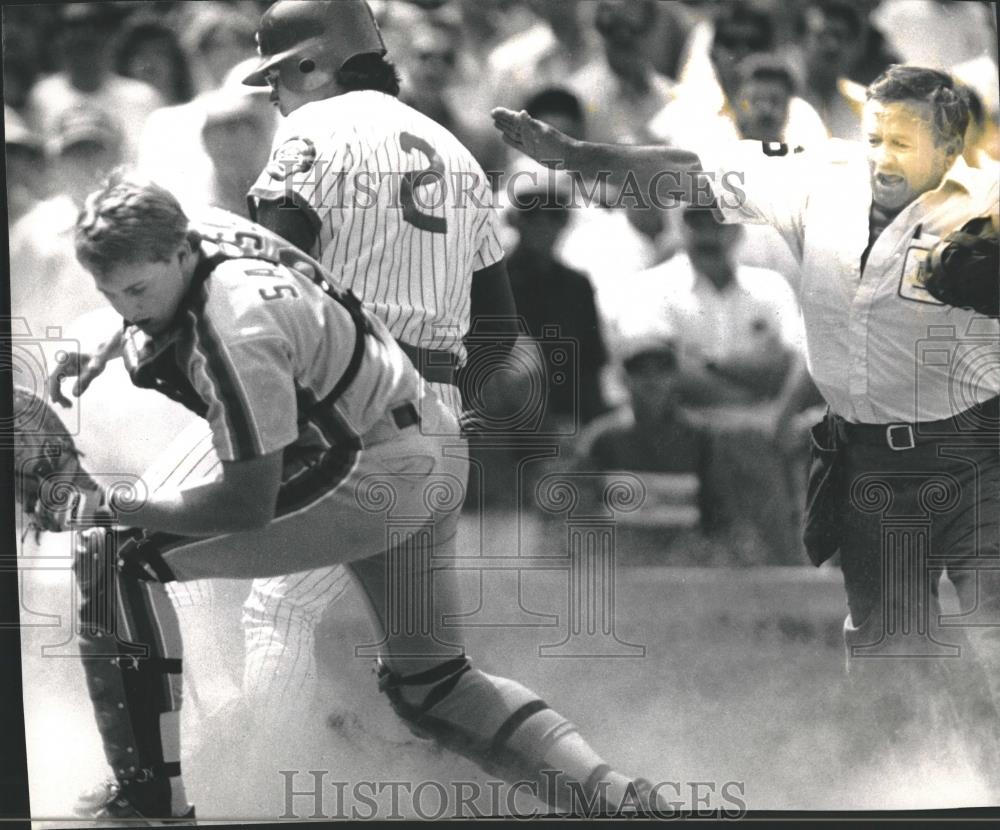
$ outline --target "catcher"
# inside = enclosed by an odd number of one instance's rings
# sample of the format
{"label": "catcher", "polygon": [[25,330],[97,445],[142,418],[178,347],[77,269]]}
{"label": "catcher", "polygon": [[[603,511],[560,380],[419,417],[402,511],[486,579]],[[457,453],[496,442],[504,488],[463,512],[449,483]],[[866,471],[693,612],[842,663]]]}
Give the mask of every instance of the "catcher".
{"label": "catcher", "polygon": [[[439,621],[460,609],[456,576],[450,567],[468,462],[442,452],[444,441],[458,432],[455,416],[429,389],[385,327],[306,255],[264,229],[237,217],[198,231],[169,192],[154,184],[118,176],[89,198],[76,226],[76,254],[125,323],[120,349],[134,384],[172,396],[209,422],[222,477],[146,493],[108,494],[69,464],[63,473],[31,458],[72,457],[72,447],[58,440],[60,452],[26,452],[19,498],[44,529],[80,528],[75,572],[81,596],[79,647],[105,753],[117,779],[116,791],[95,816],[100,819],[193,819],[180,769],[181,643],[175,612],[163,584],[175,580],[272,576],[345,561],[363,590],[381,646],[380,688],[409,727],[509,781],[539,781],[539,795],[562,809],[581,809],[577,795],[605,810],[652,807],[655,796],[649,785],[614,773],[570,724],[528,689],[509,679],[487,675],[471,665],[454,633],[438,631]],[[393,514],[418,518],[390,540]]]}

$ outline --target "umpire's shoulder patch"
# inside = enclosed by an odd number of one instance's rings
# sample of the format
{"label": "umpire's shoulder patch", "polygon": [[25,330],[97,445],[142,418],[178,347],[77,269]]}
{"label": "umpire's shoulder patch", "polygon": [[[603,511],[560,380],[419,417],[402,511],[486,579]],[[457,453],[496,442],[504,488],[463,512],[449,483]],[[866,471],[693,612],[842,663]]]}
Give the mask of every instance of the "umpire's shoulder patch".
{"label": "umpire's shoulder patch", "polygon": [[289,175],[306,172],[312,168],[316,160],[316,148],[314,143],[308,138],[296,136],[286,140],[275,149],[266,167],[266,172],[274,179],[281,181],[285,180]]}

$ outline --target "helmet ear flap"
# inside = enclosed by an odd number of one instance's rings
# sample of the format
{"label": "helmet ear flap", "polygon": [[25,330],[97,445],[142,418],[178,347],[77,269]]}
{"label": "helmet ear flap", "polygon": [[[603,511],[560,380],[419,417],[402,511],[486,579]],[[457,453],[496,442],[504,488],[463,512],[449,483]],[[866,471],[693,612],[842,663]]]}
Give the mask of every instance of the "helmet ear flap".
{"label": "helmet ear flap", "polygon": [[315,57],[299,57],[287,60],[282,69],[281,74],[282,81],[287,88],[296,92],[310,92],[324,86],[330,82],[334,76],[334,72],[330,71],[323,60]]}

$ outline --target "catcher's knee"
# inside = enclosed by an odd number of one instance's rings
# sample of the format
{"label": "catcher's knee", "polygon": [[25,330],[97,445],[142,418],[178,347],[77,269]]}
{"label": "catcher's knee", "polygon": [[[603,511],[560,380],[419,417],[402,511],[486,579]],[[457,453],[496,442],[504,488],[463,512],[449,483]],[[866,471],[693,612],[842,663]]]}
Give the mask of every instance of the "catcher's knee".
{"label": "catcher's knee", "polygon": [[534,693],[514,681],[489,675],[472,667],[466,657],[459,657],[419,674],[402,677],[391,672],[382,664],[379,668],[379,687],[387,696],[395,711],[417,736],[433,740],[479,764],[488,773],[507,778],[520,778],[534,775],[546,751],[571,724],[552,710]]}

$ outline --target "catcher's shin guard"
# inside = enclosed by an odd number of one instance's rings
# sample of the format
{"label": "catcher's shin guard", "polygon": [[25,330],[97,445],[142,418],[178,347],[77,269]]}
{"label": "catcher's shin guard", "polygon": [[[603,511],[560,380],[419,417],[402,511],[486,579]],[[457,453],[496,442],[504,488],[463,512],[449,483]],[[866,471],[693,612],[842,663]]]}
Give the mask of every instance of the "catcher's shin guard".
{"label": "catcher's shin guard", "polygon": [[534,693],[515,681],[490,675],[471,667],[467,657],[458,657],[421,673],[401,677],[380,662],[378,669],[380,691],[385,692],[394,710],[417,736],[432,739],[474,762],[488,773],[511,782],[527,781],[538,783],[537,795],[555,808],[577,812],[585,804],[600,812],[608,811],[609,805],[619,803],[613,797],[630,782],[612,771],[578,733],[575,726],[552,709]]}
{"label": "catcher's shin guard", "polygon": [[74,566],[80,595],[78,642],[89,691],[106,758],[125,798],[136,812],[149,819],[184,815],[189,811],[180,777],[179,748],[179,712],[181,704],[181,639],[176,614],[163,585],[155,579],[169,577],[161,559],[154,569],[149,563],[154,555],[138,556],[140,546],[137,535],[122,536],[98,527],[79,534]]}

